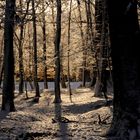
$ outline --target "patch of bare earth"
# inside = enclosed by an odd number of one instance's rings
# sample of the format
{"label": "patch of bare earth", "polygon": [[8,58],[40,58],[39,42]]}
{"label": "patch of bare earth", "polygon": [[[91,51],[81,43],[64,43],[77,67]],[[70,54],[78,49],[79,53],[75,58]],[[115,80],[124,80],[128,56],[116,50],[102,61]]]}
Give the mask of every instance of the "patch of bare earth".
{"label": "patch of bare earth", "polygon": [[[108,139],[100,133],[106,132],[110,125],[112,117],[112,106],[105,106],[106,104],[104,98],[97,98],[93,97],[93,91],[88,88],[80,88],[72,92],[72,102],[70,101],[69,94],[67,90],[62,90],[62,104],[53,104],[54,97],[54,93],[46,90],[42,93],[38,103],[34,103],[32,98],[25,100],[25,94],[21,95],[16,95],[15,102],[16,107],[17,111],[9,113],[4,112],[0,112],[0,140],[103,140]],[[35,93],[28,93],[29,97],[33,97]]]}

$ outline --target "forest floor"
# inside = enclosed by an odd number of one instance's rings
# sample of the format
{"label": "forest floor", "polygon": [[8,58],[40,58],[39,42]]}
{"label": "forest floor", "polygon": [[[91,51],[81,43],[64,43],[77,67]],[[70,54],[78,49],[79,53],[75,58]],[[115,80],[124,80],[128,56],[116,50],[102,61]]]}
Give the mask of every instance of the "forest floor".
{"label": "forest floor", "polygon": [[[104,98],[99,98],[93,97],[94,93],[92,89],[88,88],[79,88],[75,90],[74,89],[71,100],[70,99],[69,94],[67,90],[62,90],[62,104],[53,104],[54,98],[54,92],[45,90],[45,91],[41,93],[41,96],[38,103],[33,102],[34,93],[32,92],[28,93],[29,99],[26,99],[25,93],[24,95],[15,94],[15,105],[17,111],[8,113],[0,111],[0,140],[110,140],[103,135],[108,129],[109,129],[112,117],[112,105],[106,107],[106,102]],[[0,106],[1,104],[1,94],[0,96]],[[113,98],[110,96],[110,100]],[[111,140],[114,138],[109,139]]]}

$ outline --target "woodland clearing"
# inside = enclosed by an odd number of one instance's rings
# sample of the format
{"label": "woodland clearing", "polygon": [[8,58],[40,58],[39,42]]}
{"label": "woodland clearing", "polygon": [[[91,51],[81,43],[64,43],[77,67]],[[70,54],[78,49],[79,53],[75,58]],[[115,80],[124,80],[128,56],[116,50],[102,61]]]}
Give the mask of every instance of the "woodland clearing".
{"label": "woodland clearing", "polygon": [[[44,90],[41,94],[38,104],[33,102],[33,98],[35,93],[33,92],[28,93],[29,99],[26,99],[25,93],[21,95],[15,93],[15,105],[17,111],[8,113],[0,111],[0,140],[104,140],[108,139],[112,140],[115,138],[107,138],[103,135],[109,128],[111,123],[112,117],[112,105],[106,107],[106,102],[104,98],[98,98],[93,96],[94,94],[93,90],[89,88],[78,88],[72,91],[72,103],[71,101],[67,89],[62,89],[62,95],[61,93],[62,103],[60,104],[53,104],[54,96],[54,91]],[[109,96],[111,102],[113,96]],[[1,95],[0,98],[1,100]]]}

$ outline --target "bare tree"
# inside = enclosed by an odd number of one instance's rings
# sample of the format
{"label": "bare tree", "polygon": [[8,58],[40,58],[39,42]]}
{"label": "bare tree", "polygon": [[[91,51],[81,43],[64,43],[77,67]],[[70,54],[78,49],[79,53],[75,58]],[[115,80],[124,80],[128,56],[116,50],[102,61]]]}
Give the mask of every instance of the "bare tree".
{"label": "bare tree", "polygon": [[15,6],[15,0],[6,0],[5,18],[4,29],[4,73],[3,88],[2,105],[2,110],[13,111],[15,111],[14,100],[14,60],[13,43],[14,25]]}
{"label": "bare tree", "polygon": [[60,48],[61,32],[61,0],[56,0],[57,6],[57,12],[56,25],[57,23],[56,27],[56,31],[55,42],[55,98],[54,102],[56,103],[60,103],[61,101],[60,85]]}
{"label": "bare tree", "polygon": [[24,82],[24,73],[23,58],[23,50],[24,36],[24,25],[25,19],[28,13],[29,6],[30,0],[27,2],[26,12],[25,13],[23,17],[23,5],[24,5],[22,0],[19,1],[20,14],[22,17],[22,18],[17,15],[16,16],[17,23],[19,23],[20,31],[19,40],[18,38],[19,46],[19,79],[20,77],[19,82],[19,93],[23,93],[24,91],[23,92]]}
{"label": "bare tree", "polygon": [[[20,79],[19,84],[19,93],[23,93],[24,80],[22,79],[24,79],[23,76],[23,35],[24,25],[22,22],[20,25],[20,30],[19,45],[19,75]],[[20,0],[20,5],[21,13],[22,15],[22,7],[23,9],[22,4],[22,0]]]}
{"label": "bare tree", "polygon": [[43,24],[42,28],[43,34],[43,56],[44,60],[43,58],[44,64],[44,88],[47,89],[48,88],[47,79],[47,70],[46,57],[46,21],[45,16],[46,18],[45,13],[45,5],[43,4],[45,4],[44,0],[42,1],[43,13],[42,17],[43,19]]}
{"label": "bare tree", "polygon": [[69,54],[70,50],[70,36],[71,22],[71,12],[72,4],[72,0],[70,0],[70,7],[69,12],[68,25],[68,65],[67,63],[68,67],[68,86],[70,98],[71,101],[72,90],[71,92],[70,78],[70,58]]}
{"label": "bare tree", "polygon": [[63,61],[64,61],[63,56],[64,49],[62,48],[64,47],[61,43],[61,84],[62,88],[66,88],[66,83],[65,82],[66,78],[64,74],[64,70]]}
{"label": "bare tree", "polygon": [[32,38],[32,32],[30,23],[28,23],[27,31],[28,39],[28,51],[29,55],[28,59],[29,57],[28,61],[29,75],[28,79],[27,77],[25,78],[27,82],[27,79],[31,88],[32,91],[34,88],[32,81],[33,81],[33,67],[32,69],[33,65],[33,51],[32,40],[31,36]]}
{"label": "bare tree", "polygon": [[0,87],[1,89],[1,85],[3,78],[3,74],[4,66],[3,57],[4,43],[4,36],[2,36],[1,44],[0,53]]}
{"label": "bare tree", "polygon": [[[77,0],[78,8],[79,17],[80,23],[79,22],[80,26],[81,39],[82,43],[83,55],[83,64],[82,77],[82,85],[84,88],[85,84],[85,68],[86,62],[85,49],[86,51],[85,46],[85,41],[84,36],[83,25],[82,21],[81,8],[81,4],[79,0]],[[86,0],[85,3],[86,5]]]}
{"label": "bare tree", "polygon": [[100,0],[96,0],[95,3],[95,13],[96,31],[96,42],[95,44],[98,48],[96,53],[97,73],[95,89],[95,95],[93,96],[99,97],[104,95],[104,96],[107,101],[107,94],[106,96],[107,90],[107,79],[108,77],[106,69],[107,69],[108,65],[108,61],[110,56],[109,51],[109,46],[108,39],[109,41],[108,32],[108,22],[107,18],[108,18],[107,12],[107,8],[105,2],[105,1]]}
{"label": "bare tree", "polygon": [[35,8],[35,4],[34,0],[32,0],[32,11],[33,25],[33,40],[34,54],[34,84],[36,93],[35,97],[36,97],[38,103],[38,100],[40,96],[39,86],[38,81],[37,65],[37,37],[36,22],[36,17]]}

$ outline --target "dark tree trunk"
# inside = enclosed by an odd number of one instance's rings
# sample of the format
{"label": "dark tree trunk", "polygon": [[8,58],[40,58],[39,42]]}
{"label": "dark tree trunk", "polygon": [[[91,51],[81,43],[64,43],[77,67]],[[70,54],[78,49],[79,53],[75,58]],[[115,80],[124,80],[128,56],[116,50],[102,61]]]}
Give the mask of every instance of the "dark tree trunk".
{"label": "dark tree trunk", "polygon": [[[24,76],[23,72],[24,74],[23,61],[23,38],[24,24],[22,19],[20,26],[20,31],[19,46],[19,93],[23,93],[24,91],[23,92],[24,84]],[[22,4],[22,0],[20,0],[20,5],[21,13],[22,15],[22,11],[23,5]]]}
{"label": "dark tree trunk", "polygon": [[[47,83],[47,64],[46,64],[46,28],[45,28],[45,23],[44,23],[44,25],[43,25],[44,87],[46,89],[48,88],[48,83]],[[45,21],[44,21],[45,22]]]}
{"label": "dark tree trunk", "polygon": [[97,87],[95,91],[96,91],[95,94],[96,97],[102,96],[104,95],[106,99],[107,95],[107,84],[106,78],[103,77],[107,77],[107,75],[105,76],[107,67],[108,67],[108,59],[110,56],[109,52],[108,31],[108,17],[106,4],[105,0],[96,0],[96,13],[95,11],[96,19],[96,30],[99,35],[97,37],[96,35],[96,40],[99,46],[99,51],[97,53],[97,60],[98,70],[96,83],[98,86],[95,85],[95,87]]}
{"label": "dark tree trunk", "polygon": [[0,68],[0,87],[1,89],[1,85],[3,78],[4,66],[3,61]]}
{"label": "dark tree trunk", "polygon": [[140,57],[138,49],[139,47],[140,34],[138,22],[137,8],[137,4],[136,0],[131,1],[127,0],[115,0],[117,1],[108,0],[109,21],[110,25],[110,36],[111,40],[112,58],[113,72],[114,94],[114,101],[113,105],[114,109],[113,114],[112,131],[111,131],[113,135],[116,135],[120,137],[120,139],[125,140],[135,140],[137,136],[138,137],[140,138],[140,134],[139,130],[140,124],[140,89]]}
{"label": "dark tree trunk", "polygon": [[[85,87],[86,81],[86,73],[85,75],[86,68],[85,70],[86,64],[86,52],[85,45],[86,47],[84,37],[83,26],[82,22],[81,7],[80,2],[81,1],[77,0],[78,8],[78,13],[79,11],[78,15],[79,13],[80,27],[80,32],[82,44],[83,52],[83,62],[82,77],[82,86]],[[85,0],[85,5],[86,11],[87,13],[87,5]],[[88,15],[87,17],[87,22],[88,20]]]}
{"label": "dark tree trunk", "polygon": [[96,67],[97,71],[96,80],[94,91],[95,92],[94,96],[97,97],[98,97],[102,96],[101,89],[101,74],[102,64],[101,60],[102,62],[101,49],[102,45],[101,44],[101,40],[102,34],[101,36],[102,29],[103,13],[103,9],[102,0],[95,0],[95,27],[96,33],[95,37],[96,53],[95,55],[96,59]]}
{"label": "dark tree trunk", "polygon": [[67,76],[68,78],[68,86],[70,98],[71,102],[72,101],[71,97],[72,93],[70,81],[70,55],[69,57],[70,53],[70,41],[71,35],[70,31],[71,27],[71,12],[72,4],[72,0],[70,0],[70,7],[69,11],[68,24],[68,53],[67,51],[68,59],[68,63],[67,64],[68,68],[67,66],[68,70]]}
{"label": "dark tree trunk", "polygon": [[3,78],[3,74],[4,66],[3,57],[4,43],[4,36],[3,34],[1,42],[0,55],[0,87],[1,89],[1,85]]}
{"label": "dark tree trunk", "polygon": [[29,60],[28,64],[29,72],[29,77],[27,78],[26,76],[26,82],[29,82],[29,84],[31,88],[32,92],[34,90],[34,86],[32,82],[33,82],[33,67],[32,69],[33,65],[33,47],[31,46],[32,40],[31,36],[32,32],[30,28],[30,24],[28,24],[28,30],[29,44],[29,59],[27,60]]}
{"label": "dark tree trunk", "polygon": [[90,83],[90,87],[94,87],[96,83],[97,71],[94,67],[93,69],[92,72],[93,70],[91,82]]}
{"label": "dark tree trunk", "polygon": [[23,75],[24,77],[23,73],[24,69],[23,68],[23,48],[22,50],[23,46],[23,29],[24,31],[23,23],[20,27],[20,34],[19,47],[19,79],[20,77],[19,82],[19,93],[23,93],[24,91],[23,92],[24,82],[24,78]]}
{"label": "dark tree trunk", "polygon": [[56,27],[56,31],[55,42],[55,98],[54,102],[56,103],[60,103],[61,101],[60,86],[60,48],[61,32],[61,0],[56,0],[57,4],[57,14],[56,25],[57,23]]}
{"label": "dark tree trunk", "polygon": [[63,45],[61,45],[62,49],[61,50],[61,84],[62,88],[66,88],[67,87],[65,82],[66,80],[64,73],[64,72],[63,68],[64,70],[63,65],[63,54],[64,48],[63,50]]}
{"label": "dark tree trunk", "polygon": [[32,0],[32,10],[33,24],[33,40],[34,54],[34,85],[36,93],[35,97],[40,97],[40,93],[39,89],[38,78],[37,63],[37,38],[36,23],[36,17],[35,8],[35,4],[34,0]]}
{"label": "dark tree trunk", "polygon": [[1,84],[3,79],[3,75],[4,67],[3,57],[4,43],[4,36],[2,36],[1,44],[0,53],[0,87],[1,89]]}
{"label": "dark tree trunk", "polygon": [[46,26],[45,13],[44,0],[43,1],[43,5],[42,3],[43,9],[44,13],[43,11],[43,18],[42,16],[43,20],[43,28],[42,26],[43,34],[43,56],[44,60],[43,58],[44,64],[44,88],[47,89],[48,88],[47,77],[47,70],[46,57]]}
{"label": "dark tree trunk", "polygon": [[90,18],[89,19],[90,15],[90,9],[91,11],[90,6],[90,1],[88,0],[89,1],[85,1],[86,16],[87,22],[87,23],[86,27],[87,25],[86,30],[86,38],[83,49],[83,64],[82,79],[82,86],[85,87],[86,85],[86,73],[87,69],[86,71],[87,67],[86,69],[87,65],[87,49],[89,46],[88,42],[90,34],[89,26]]}
{"label": "dark tree trunk", "polygon": [[2,110],[13,111],[15,111],[14,100],[14,58],[13,45],[13,41],[14,23],[15,5],[15,0],[6,0],[5,18],[4,33],[4,75],[3,88],[2,105]]}
{"label": "dark tree trunk", "polygon": [[[61,68],[61,84],[62,88],[66,88],[67,87],[65,82],[65,78],[63,73],[63,69]],[[61,65],[62,68],[64,66]]]}

